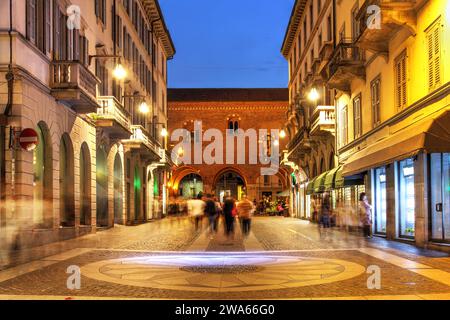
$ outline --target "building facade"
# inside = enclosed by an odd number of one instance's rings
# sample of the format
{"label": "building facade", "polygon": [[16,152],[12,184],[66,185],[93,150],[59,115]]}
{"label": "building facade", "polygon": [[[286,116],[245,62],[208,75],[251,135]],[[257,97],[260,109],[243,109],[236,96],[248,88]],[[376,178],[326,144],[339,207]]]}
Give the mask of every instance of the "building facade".
{"label": "building facade", "polygon": [[[287,188],[287,173],[283,167],[273,175],[261,175],[261,168],[268,166],[259,162],[251,164],[250,155],[259,152],[261,145],[274,147],[278,147],[280,143],[277,137],[271,135],[272,130],[280,130],[284,123],[283,119],[288,107],[288,94],[286,89],[169,89],[169,130],[172,134],[178,129],[184,129],[190,132],[192,148],[184,148],[182,157],[192,159],[186,163],[180,163],[178,167],[173,173],[170,183],[170,196],[189,198],[195,197],[200,192],[213,194],[222,199],[228,190],[234,198],[240,199],[244,193],[252,200],[260,200],[264,197],[276,200],[278,194]],[[231,158],[228,158],[226,136],[228,130],[235,132],[239,130],[246,131],[253,128],[258,133],[260,129],[267,130],[268,138],[261,144],[260,134],[255,145],[248,139],[240,143],[236,138],[231,150]],[[206,137],[205,133],[211,129],[215,129],[225,140],[218,150],[222,149],[224,156],[211,163],[206,159],[199,159],[198,155],[204,154],[213,139]],[[179,140],[170,142],[175,155],[181,150],[175,150]],[[200,143],[198,149],[194,148],[195,141]],[[243,155],[243,161],[237,160]]]}
{"label": "building facade", "polygon": [[[333,10],[332,1],[296,1],[287,30],[282,48],[282,53],[289,63],[289,85],[290,105],[285,125],[289,138],[286,148],[288,162],[291,163],[291,170],[293,177],[291,185],[291,214],[297,218],[317,220],[316,216],[312,216],[310,205],[312,199],[320,205],[321,198],[320,194],[311,192],[307,187],[309,181],[335,168],[336,164],[335,137],[335,110],[332,91],[326,86],[326,77],[324,71],[326,67],[326,57],[330,55],[333,47]],[[320,189],[321,194],[325,190]]]}
{"label": "building facade", "polygon": [[[334,90],[334,105],[336,112],[336,152],[340,166],[329,185],[330,189],[338,190],[337,200],[356,199],[359,192],[365,190],[373,207],[373,232],[388,239],[411,242],[421,247],[448,248],[450,237],[450,178],[449,155],[450,147],[449,82],[450,76],[445,62],[449,60],[449,44],[450,1],[365,1],[343,0],[334,2],[335,13],[332,51],[327,60],[324,74],[328,88]],[[353,185],[348,193],[337,188],[344,185]],[[327,177],[323,183],[327,189]]]}
{"label": "building facade", "polygon": [[[163,128],[167,128],[167,60],[173,57],[175,50],[157,0],[102,0],[90,1],[30,0],[8,1],[0,2],[0,11],[12,19],[2,19],[0,23],[0,79],[7,79],[7,85],[0,85],[0,104],[2,108],[1,189],[1,226],[20,236],[21,246],[34,245],[71,238],[119,224],[134,224],[160,217],[165,213],[166,194],[165,187],[170,176],[171,162],[167,155]],[[34,129],[39,137],[35,150],[25,150],[19,147],[20,134],[24,128]]]}

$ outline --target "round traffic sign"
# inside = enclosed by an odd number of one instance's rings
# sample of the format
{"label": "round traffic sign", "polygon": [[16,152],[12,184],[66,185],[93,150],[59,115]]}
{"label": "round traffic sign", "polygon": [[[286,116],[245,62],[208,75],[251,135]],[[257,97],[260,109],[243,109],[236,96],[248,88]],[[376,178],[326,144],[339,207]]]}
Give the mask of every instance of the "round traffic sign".
{"label": "round traffic sign", "polygon": [[29,128],[22,130],[22,131],[19,138],[19,143],[22,148],[28,151],[30,151],[34,150],[39,143],[38,135],[36,131],[34,129]]}

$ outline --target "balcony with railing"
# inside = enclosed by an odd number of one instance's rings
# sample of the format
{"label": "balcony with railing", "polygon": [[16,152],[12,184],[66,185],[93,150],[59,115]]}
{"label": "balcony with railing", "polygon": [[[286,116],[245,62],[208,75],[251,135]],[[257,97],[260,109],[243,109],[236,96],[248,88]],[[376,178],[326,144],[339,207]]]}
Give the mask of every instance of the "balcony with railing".
{"label": "balcony with railing", "polygon": [[287,146],[289,155],[292,159],[298,159],[303,158],[305,154],[310,152],[312,147],[311,146],[311,140],[310,140],[307,128],[303,127],[304,128],[300,128],[288,144]]}
{"label": "balcony with railing", "polygon": [[110,135],[111,138],[116,139],[124,139],[129,138],[132,133],[131,126],[131,119],[130,114],[126,111],[122,105],[115,97],[111,96],[101,96],[97,98],[97,100],[100,106],[97,109],[97,113],[91,115],[95,122],[97,127],[101,128]]}
{"label": "balcony with railing", "polygon": [[338,45],[334,51],[333,55],[328,65],[328,87],[347,92],[350,91],[350,85],[352,80],[356,77],[365,80],[365,56],[364,51],[355,45],[351,39],[343,39]]}
{"label": "balcony with railing", "polygon": [[329,134],[335,134],[335,106],[317,106],[312,115],[311,122],[312,124],[310,132],[310,136],[323,136]]}
{"label": "balcony with railing", "polygon": [[[415,34],[416,22],[416,6],[422,1],[412,0],[365,0],[357,15],[359,26],[359,36],[356,42],[359,47],[379,53],[387,54],[389,47],[389,41],[397,32],[403,28],[409,29],[411,34]],[[375,8],[379,8],[379,15]]]}
{"label": "balcony with railing", "polygon": [[130,149],[139,151],[143,159],[154,161],[161,161],[161,146],[158,141],[151,136],[143,126],[139,125],[131,125],[131,129],[132,133],[129,139],[125,140],[121,140],[123,144]]}
{"label": "balcony with railing", "polygon": [[50,82],[51,94],[59,101],[69,106],[78,113],[82,114],[93,113],[97,112],[98,104],[96,98],[97,85],[99,84],[99,80],[91,71],[78,61],[52,61],[50,65]]}

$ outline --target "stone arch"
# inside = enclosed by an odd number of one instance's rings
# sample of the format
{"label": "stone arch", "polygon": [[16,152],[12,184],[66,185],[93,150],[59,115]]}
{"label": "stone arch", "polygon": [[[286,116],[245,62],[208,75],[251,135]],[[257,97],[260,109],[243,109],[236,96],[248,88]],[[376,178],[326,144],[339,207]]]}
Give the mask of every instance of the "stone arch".
{"label": "stone arch", "polygon": [[80,173],[80,225],[92,225],[91,197],[91,157],[89,148],[86,142],[83,142],[80,149],[80,167],[79,165]]}
{"label": "stone arch", "polygon": [[74,154],[73,145],[69,134],[65,133],[61,137],[59,150],[60,158],[60,172],[59,170],[60,178],[59,177],[60,185],[60,226],[65,227],[71,227],[75,226],[75,210],[74,187]]}
{"label": "stone arch", "polygon": [[53,224],[53,152],[52,147],[53,145],[49,128],[44,121],[40,121],[37,126],[37,131],[39,142],[33,152],[33,224],[42,228],[51,228]]}
{"label": "stone arch", "polygon": [[248,185],[248,180],[246,176],[244,175],[240,169],[233,167],[227,167],[218,171],[214,177],[212,185],[214,190],[219,178],[225,173],[229,172],[233,172],[239,175],[244,181],[244,183],[247,187]]}
{"label": "stone arch", "polygon": [[199,170],[189,166],[184,166],[180,168],[179,168],[172,174],[172,178],[169,182],[169,184],[174,195],[178,192],[179,184],[183,178],[190,174],[196,174],[200,176],[205,183],[205,179],[202,175]]}

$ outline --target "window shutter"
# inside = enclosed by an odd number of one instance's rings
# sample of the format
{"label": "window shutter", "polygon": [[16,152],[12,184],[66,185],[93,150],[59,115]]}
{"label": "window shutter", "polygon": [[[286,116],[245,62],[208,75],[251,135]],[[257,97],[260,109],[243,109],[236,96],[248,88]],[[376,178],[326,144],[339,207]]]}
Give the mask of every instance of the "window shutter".
{"label": "window shutter", "polygon": [[406,106],[407,102],[407,79],[406,60],[406,56],[404,56],[401,61],[401,78],[402,82],[401,91],[402,98],[401,103],[402,101],[402,107]]}
{"label": "window shutter", "polygon": [[53,5],[53,30],[54,34],[53,39],[53,59],[57,60],[61,60],[60,44],[61,40],[61,34],[60,27],[61,29],[60,18],[60,11],[58,6],[56,0],[54,0]]}
{"label": "window shutter", "polygon": [[438,23],[434,31],[434,81],[434,85],[437,86],[441,84],[441,72],[440,53],[440,42],[441,44],[440,35],[440,28]]}
{"label": "window shutter", "polygon": [[52,48],[51,47],[51,33],[52,35],[51,26],[52,19],[51,4],[51,0],[45,0],[45,49],[46,53],[51,53]]}
{"label": "window shutter", "polygon": [[27,0],[27,9],[26,13],[27,17],[27,37],[32,43],[36,43],[36,0]]}
{"label": "window shutter", "polygon": [[79,30],[73,30],[73,36],[74,38],[73,42],[74,56],[74,60],[80,61],[80,39]]}
{"label": "window shutter", "polygon": [[433,54],[434,56],[433,35],[428,33],[427,38],[428,60],[428,86],[431,90],[434,86],[434,63]]}
{"label": "window shutter", "polygon": [[440,22],[438,21],[431,28],[427,33],[426,38],[427,44],[428,66],[428,84],[429,90],[433,90],[441,84],[441,72],[440,49],[441,40],[440,31]]}

